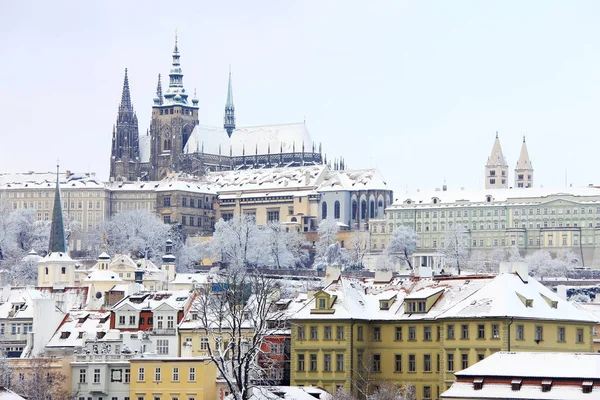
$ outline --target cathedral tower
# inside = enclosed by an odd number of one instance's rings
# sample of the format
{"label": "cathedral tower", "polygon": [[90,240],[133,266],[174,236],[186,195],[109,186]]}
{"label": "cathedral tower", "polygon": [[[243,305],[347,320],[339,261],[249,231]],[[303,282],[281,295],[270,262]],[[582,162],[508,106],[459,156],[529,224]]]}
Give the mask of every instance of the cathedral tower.
{"label": "cathedral tower", "polygon": [[496,136],[491,154],[487,162],[485,169],[485,189],[493,189],[508,188],[508,166],[504,157],[498,136],[496,132]]}
{"label": "cathedral tower", "polygon": [[60,192],[58,164],[57,167],[57,177],[49,243],[48,254],[38,262],[38,287],[70,287],[74,286],[74,275],[75,263],[68,254],[67,240],[65,235]]}
{"label": "cathedral tower", "polygon": [[163,96],[161,83],[159,78],[157,93],[152,110],[152,117],[150,127],[151,144],[150,155],[150,169],[149,176],[151,180],[159,180],[165,177],[169,172],[181,170],[180,163],[184,148],[194,128],[198,123],[198,110],[197,101],[188,102],[188,95],[183,86],[183,75],[180,63],[180,55],[178,49],[178,41],[176,36],[172,59],[172,66],[169,76],[169,86]]}
{"label": "cathedral tower", "polygon": [[224,128],[227,132],[227,133],[230,138],[232,134],[236,127],[235,122],[235,108],[233,102],[232,86],[231,71],[230,67],[228,86],[227,99],[225,107],[224,124]]}
{"label": "cathedral tower", "polygon": [[131,100],[127,69],[125,69],[125,74],[122,92],[121,102],[119,106],[117,122],[113,129],[110,171],[110,176],[111,180],[135,180],[140,174],[139,140],[138,121]]}
{"label": "cathedral tower", "polygon": [[515,170],[515,188],[529,188],[533,187],[533,173],[534,171],[528,154],[528,150],[526,144],[525,137],[524,135],[520,154]]}

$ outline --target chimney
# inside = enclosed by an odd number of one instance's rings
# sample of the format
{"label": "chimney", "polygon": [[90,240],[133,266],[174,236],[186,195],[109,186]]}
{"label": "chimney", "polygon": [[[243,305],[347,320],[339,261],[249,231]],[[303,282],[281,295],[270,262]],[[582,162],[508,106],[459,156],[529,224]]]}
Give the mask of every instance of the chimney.
{"label": "chimney", "polygon": [[328,266],[326,269],[325,281],[325,285],[329,285],[330,283],[338,281],[341,275],[341,267],[335,266]]}

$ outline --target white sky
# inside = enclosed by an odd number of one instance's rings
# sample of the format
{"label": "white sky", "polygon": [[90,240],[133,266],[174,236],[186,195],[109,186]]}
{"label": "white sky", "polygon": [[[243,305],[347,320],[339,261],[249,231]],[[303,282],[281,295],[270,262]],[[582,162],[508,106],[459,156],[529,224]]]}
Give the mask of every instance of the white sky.
{"label": "white sky", "polygon": [[163,74],[166,85],[175,28],[178,32],[185,86],[188,92],[198,91],[201,124],[222,125],[229,63],[232,67],[237,126],[306,121],[314,141],[322,142],[329,159],[343,155],[349,168],[379,167],[396,193],[442,186],[445,179],[449,187],[482,188],[485,164],[497,130],[512,174],[525,133],[535,171],[536,186],[563,186],[567,170],[569,184],[600,184],[598,173],[600,77],[600,1],[391,1],[387,2],[315,1],[223,1],[219,2],[121,1],[44,1],[4,0],[0,6],[0,118],[3,124],[0,151],[0,172],[53,170],[57,157],[63,169],[96,172],[103,180],[108,177],[111,135],[120,99],[124,68],[128,67],[133,100],[142,133],[148,128],[158,72]]}

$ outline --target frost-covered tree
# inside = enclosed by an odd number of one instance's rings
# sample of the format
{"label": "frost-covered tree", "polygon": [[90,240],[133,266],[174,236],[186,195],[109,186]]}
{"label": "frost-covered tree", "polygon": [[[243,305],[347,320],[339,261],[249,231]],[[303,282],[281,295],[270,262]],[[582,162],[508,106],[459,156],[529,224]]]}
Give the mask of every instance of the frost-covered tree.
{"label": "frost-covered tree", "polygon": [[317,232],[319,237],[319,242],[317,243],[316,256],[319,257],[323,257],[328,250],[331,245],[337,242],[337,237],[339,230],[339,226],[337,221],[333,217],[328,217],[320,222],[318,226]]}
{"label": "frost-covered tree", "polygon": [[570,252],[560,253],[557,257],[553,259],[550,253],[545,250],[539,250],[525,258],[525,263],[527,263],[529,270],[529,274],[540,278],[564,276],[568,269],[573,267],[572,261],[574,258]]}
{"label": "frost-covered tree", "polygon": [[223,273],[213,279],[220,289],[218,293],[213,292],[209,286],[201,288],[190,309],[196,316],[195,322],[199,335],[207,338],[206,351],[216,366],[220,376],[227,386],[234,400],[250,400],[252,388],[259,382],[268,381],[268,372],[256,361],[261,355],[268,356],[265,351],[265,337],[269,331],[285,326],[285,314],[272,304],[277,298],[278,287],[276,282],[263,275],[252,273],[242,268],[229,268]]}
{"label": "frost-covered tree", "polygon": [[590,302],[591,300],[590,296],[584,293],[576,293],[569,298],[569,301],[574,302]]}
{"label": "frost-covered tree", "polygon": [[276,268],[292,268],[298,266],[307,259],[308,253],[304,245],[304,241],[302,235],[298,232],[294,230],[290,231],[285,228],[279,221],[275,222],[269,222],[263,229],[264,240],[266,247],[263,255],[265,256],[261,263]]}
{"label": "frost-covered tree", "polygon": [[211,249],[214,257],[229,267],[234,268],[246,268],[251,265],[256,265],[263,255],[265,251],[265,237],[264,232],[256,225],[255,218],[250,215],[237,215],[227,222],[222,219],[215,224],[215,231],[211,240]]}
{"label": "frost-covered tree", "polygon": [[521,255],[519,250],[517,246],[513,246],[508,249],[507,253],[506,258],[509,262],[522,262],[523,260],[523,256]]}
{"label": "frost-covered tree", "polygon": [[85,237],[85,245],[89,249],[88,254],[93,257],[97,257],[104,250],[110,254],[129,254],[137,258],[147,258],[158,264],[164,252],[166,242],[171,236],[171,226],[162,222],[159,217],[144,209],[119,213],[96,229],[90,230]]}
{"label": "frost-covered tree", "polygon": [[20,368],[14,368],[12,372],[11,383],[9,389],[30,400],[71,400],[73,395],[70,391],[63,390],[63,387],[67,380],[66,376],[60,372],[60,369],[52,366],[54,359],[48,358],[41,357],[37,358],[28,359],[26,364],[20,365]]}
{"label": "frost-covered tree", "polygon": [[349,242],[348,251],[348,257],[350,266],[357,268],[363,268],[363,262],[365,255],[369,252],[370,237],[369,232],[365,231],[358,231],[353,233]]}
{"label": "frost-covered tree", "polygon": [[346,249],[341,248],[340,242],[333,242],[323,254],[315,258],[314,266],[318,269],[324,269],[328,266],[339,266],[343,269],[347,267],[349,263],[348,255]]}
{"label": "frost-covered tree", "polygon": [[384,251],[390,256],[399,259],[404,262],[406,262],[412,271],[413,267],[411,260],[412,255],[416,249],[417,241],[417,235],[414,229],[407,227],[399,227],[392,232],[388,245]]}
{"label": "frost-covered tree", "polygon": [[457,271],[458,275],[460,275],[461,267],[465,265],[468,257],[468,243],[469,237],[465,228],[456,224],[448,228],[440,246],[440,251],[445,257],[445,262],[447,266],[455,267]]}

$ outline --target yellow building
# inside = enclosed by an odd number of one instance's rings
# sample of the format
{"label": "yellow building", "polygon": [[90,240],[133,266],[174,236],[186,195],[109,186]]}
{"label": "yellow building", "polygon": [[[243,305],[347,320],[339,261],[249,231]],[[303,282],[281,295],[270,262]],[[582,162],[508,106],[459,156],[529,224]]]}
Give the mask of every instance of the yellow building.
{"label": "yellow building", "polygon": [[131,372],[130,394],[129,398],[139,400],[171,400],[175,398],[190,400],[216,400],[216,366],[209,359],[197,357],[187,358],[173,358],[145,357],[130,360]]}
{"label": "yellow building", "polygon": [[330,392],[341,386],[356,394],[373,391],[382,382],[415,385],[417,399],[435,399],[455,381],[454,372],[465,368],[498,351],[562,351],[583,352],[593,350],[592,334],[595,323],[590,317],[527,275],[526,266],[520,264],[511,266],[511,271],[502,273],[496,277],[478,276],[451,278],[382,278],[377,276],[374,280],[335,279],[323,289],[309,294],[304,301],[306,306],[292,318],[291,385],[322,387]]}

